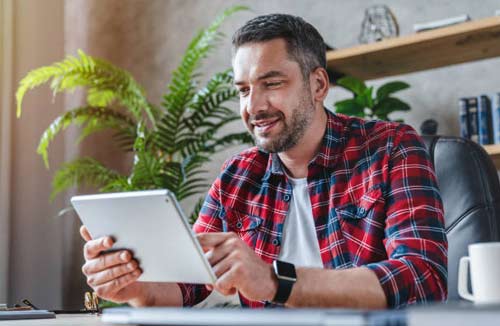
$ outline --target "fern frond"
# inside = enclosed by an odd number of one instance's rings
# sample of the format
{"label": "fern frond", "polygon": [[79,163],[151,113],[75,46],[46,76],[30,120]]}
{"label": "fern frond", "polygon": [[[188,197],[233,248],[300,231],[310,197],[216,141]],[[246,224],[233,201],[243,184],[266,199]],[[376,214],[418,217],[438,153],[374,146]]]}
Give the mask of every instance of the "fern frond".
{"label": "fern frond", "polygon": [[195,223],[198,217],[204,202],[204,197],[200,197],[194,206],[193,210],[189,216],[188,220],[191,225]]}
{"label": "fern frond", "polygon": [[182,129],[181,122],[182,118],[193,99],[196,94],[195,90],[197,85],[196,76],[197,78],[196,70],[199,68],[201,60],[205,58],[214,46],[216,41],[220,38],[220,34],[217,32],[220,26],[225,19],[232,14],[238,11],[248,9],[247,7],[241,6],[235,6],[226,10],[219,16],[215,20],[208,28],[200,31],[197,35],[190,43],[179,66],[172,72],[172,80],[168,88],[169,92],[164,96],[162,104],[167,112],[160,121],[163,131],[164,145],[164,150],[170,154],[175,152],[175,140],[178,133]]}
{"label": "fern frond", "polygon": [[[105,127],[124,129],[133,129],[135,125],[132,119],[121,113],[107,108],[91,107],[80,107],[67,112],[55,119],[45,131],[42,135],[36,152],[41,155],[47,168],[49,167],[48,156],[48,147],[51,142],[59,132],[67,128],[70,124],[74,123],[78,125],[86,124],[104,128]],[[85,135],[90,134],[88,129]]]}
{"label": "fern frond", "polygon": [[73,186],[84,186],[105,187],[109,184],[115,182],[119,179],[125,178],[118,173],[106,167],[95,159],[89,157],[85,157],[63,164],[62,166],[56,173],[53,179],[52,186],[51,200],[59,193]]}
{"label": "fern frond", "polygon": [[178,189],[177,192],[176,196],[178,200],[182,200],[191,196],[207,190],[209,186],[209,184],[203,179],[204,183],[192,183],[190,182],[185,184],[184,187]]}
{"label": "fern frond", "polygon": [[227,71],[214,75],[207,84],[206,87],[198,91],[194,98],[188,114],[181,122],[181,129],[185,126],[193,131],[202,126],[202,124],[211,119],[216,118],[220,119],[228,115],[234,114],[233,111],[221,105],[225,102],[233,100],[238,97],[238,92],[233,86],[233,76],[231,71],[227,69]]}
{"label": "fern frond", "polygon": [[203,131],[196,134],[190,135],[188,134],[177,142],[177,151],[184,157],[198,153],[205,153],[209,154],[213,151],[207,150],[215,140],[215,136],[220,129],[227,124],[233,121],[241,119],[236,115],[234,114],[216,123],[211,127]]}
{"label": "fern frond", "polygon": [[185,157],[181,164],[183,170],[186,177],[203,166],[203,164],[210,161],[210,158],[207,156],[205,156],[200,153],[196,153],[196,154]]}
{"label": "fern frond", "polygon": [[216,153],[220,148],[224,148],[230,145],[243,144],[254,145],[254,141],[251,135],[247,132],[240,133],[235,133],[226,135],[218,139],[214,140],[214,142],[208,145],[206,149],[207,152]]}
{"label": "fern frond", "polygon": [[132,173],[129,178],[129,183],[136,189],[142,190],[153,189],[157,189],[162,188],[163,184],[163,179],[161,171],[161,161],[149,152],[145,151],[136,154],[134,158],[134,164],[133,168]]}
{"label": "fern frond", "polygon": [[21,114],[22,100],[27,90],[32,89],[45,83],[52,79],[50,86],[55,94],[65,91],[73,90],[77,87],[87,87],[89,91],[87,98],[89,105],[94,106],[107,106],[116,99],[122,105],[131,111],[136,119],[140,119],[144,111],[155,124],[153,109],[146,99],[144,90],[133,78],[129,72],[117,67],[106,61],[92,57],[79,50],[78,57],[69,56],[62,61],[54,63],[50,66],[41,67],[30,72],[20,81],[19,87],[16,93],[17,107],[17,112],[18,118]]}
{"label": "fern frond", "polygon": [[87,97],[87,101],[90,106],[102,107],[106,107],[110,105],[113,101],[115,99],[116,95],[112,90],[106,89],[102,90],[95,88],[91,88],[88,90]]}

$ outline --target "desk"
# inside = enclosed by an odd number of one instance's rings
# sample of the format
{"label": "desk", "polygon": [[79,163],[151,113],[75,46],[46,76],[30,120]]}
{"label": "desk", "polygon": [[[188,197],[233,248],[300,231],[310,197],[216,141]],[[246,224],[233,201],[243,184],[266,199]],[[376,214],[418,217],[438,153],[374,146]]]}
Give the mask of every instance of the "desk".
{"label": "desk", "polygon": [[[439,326],[458,325],[471,325],[475,326],[490,325],[499,325],[500,319],[500,306],[476,306],[469,304],[441,304],[441,305],[421,307],[412,307],[406,310],[367,311],[359,313],[359,319],[346,323],[339,323],[339,311],[330,314],[331,310],[318,310],[319,312],[328,314],[327,318],[315,318],[313,312],[309,311],[311,318],[307,318],[310,323],[298,323],[297,315],[301,310],[281,310],[256,311],[228,309],[224,311],[225,318],[220,319],[223,325],[230,325],[227,321],[229,315],[232,326],[239,324],[264,326],[268,323],[276,326],[276,313],[280,319],[279,325],[302,325],[306,324],[320,326],[341,324],[346,325],[362,325],[366,326],[373,325]],[[6,321],[0,321],[0,326],[38,325],[43,326],[67,326],[71,325],[88,326],[104,326],[119,325],[102,322],[100,317],[93,315],[68,314],[66,315],[57,315],[55,319],[50,319]],[[165,325],[173,325],[171,316],[180,313],[184,316],[196,316],[196,322],[186,322],[188,318],[173,324],[178,325],[208,325],[213,326],[219,324],[219,319],[216,324],[213,318],[210,318],[214,311],[210,309],[204,310],[183,310],[167,308],[163,311],[171,318],[163,318],[162,322],[169,320]],[[150,317],[161,312],[162,308],[145,308]],[[262,312],[270,318],[254,318],[259,315],[263,317]],[[252,323],[248,321],[249,313],[252,313]],[[158,319],[156,319],[156,325],[158,325]]]}
{"label": "desk", "polygon": [[112,324],[102,323],[100,317],[94,315],[76,314],[62,314],[58,315],[57,314],[55,319],[33,319],[5,321],[0,321],[0,326],[5,326],[9,325],[16,326],[28,325],[47,326],[67,326],[71,325],[86,326],[93,326],[110,325]]}

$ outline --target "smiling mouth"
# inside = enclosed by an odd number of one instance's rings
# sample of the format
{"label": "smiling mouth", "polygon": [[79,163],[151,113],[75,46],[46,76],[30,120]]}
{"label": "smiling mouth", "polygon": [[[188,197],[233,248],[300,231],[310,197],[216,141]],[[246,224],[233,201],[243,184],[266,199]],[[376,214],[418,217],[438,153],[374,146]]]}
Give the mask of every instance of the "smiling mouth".
{"label": "smiling mouth", "polygon": [[275,119],[265,120],[261,120],[253,121],[252,124],[254,127],[255,132],[260,134],[264,134],[270,131],[281,119],[279,118],[273,118]]}

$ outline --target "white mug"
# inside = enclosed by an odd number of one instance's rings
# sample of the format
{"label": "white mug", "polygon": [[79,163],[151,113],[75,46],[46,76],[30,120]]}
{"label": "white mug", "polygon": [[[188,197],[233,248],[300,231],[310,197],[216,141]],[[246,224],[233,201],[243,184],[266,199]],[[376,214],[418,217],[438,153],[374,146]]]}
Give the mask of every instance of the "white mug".
{"label": "white mug", "polygon": [[[479,304],[496,304],[500,303],[500,242],[487,242],[468,245],[469,255],[460,259],[458,281],[458,292],[461,297]],[[470,293],[468,287],[469,267],[470,265],[470,273],[472,289],[472,293]]]}

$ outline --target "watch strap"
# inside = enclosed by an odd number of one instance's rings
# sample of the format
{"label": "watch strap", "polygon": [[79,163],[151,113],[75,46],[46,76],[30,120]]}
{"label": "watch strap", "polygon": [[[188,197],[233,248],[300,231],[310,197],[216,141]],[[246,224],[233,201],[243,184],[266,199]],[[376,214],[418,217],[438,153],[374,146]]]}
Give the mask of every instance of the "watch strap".
{"label": "watch strap", "polygon": [[292,288],[295,282],[288,280],[278,278],[278,288],[274,298],[272,302],[280,304],[285,304],[289,297],[291,293]]}

